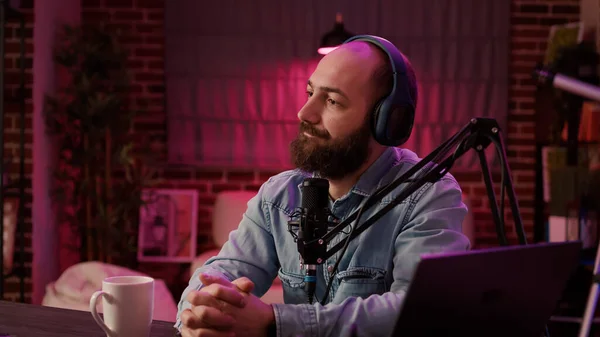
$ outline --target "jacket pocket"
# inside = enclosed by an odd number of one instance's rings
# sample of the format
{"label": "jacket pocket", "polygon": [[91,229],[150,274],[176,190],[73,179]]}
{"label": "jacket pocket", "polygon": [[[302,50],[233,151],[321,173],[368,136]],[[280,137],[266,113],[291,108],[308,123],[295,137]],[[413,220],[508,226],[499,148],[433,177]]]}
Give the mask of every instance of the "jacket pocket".
{"label": "jacket pocket", "polygon": [[379,295],[384,293],[388,290],[385,279],[386,271],[382,269],[369,267],[351,267],[344,271],[341,271],[337,273],[336,277],[339,282],[339,287],[337,291],[336,298],[342,301],[347,297],[357,297],[366,298],[372,295]]}
{"label": "jacket pocket", "polygon": [[288,304],[294,304],[307,303],[307,295],[305,291],[305,284],[303,275],[287,272],[279,268],[278,276],[281,281],[283,289],[284,302]]}

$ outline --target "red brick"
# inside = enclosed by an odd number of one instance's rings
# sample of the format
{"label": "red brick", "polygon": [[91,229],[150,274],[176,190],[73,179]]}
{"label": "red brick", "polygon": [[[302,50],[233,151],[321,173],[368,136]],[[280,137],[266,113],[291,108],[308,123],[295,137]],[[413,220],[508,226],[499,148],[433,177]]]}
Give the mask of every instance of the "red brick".
{"label": "red brick", "polygon": [[102,5],[102,1],[100,0],[82,0],[81,5],[83,9],[96,8],[100,8]]}
{"label": "red brick", "polygon": [[217,193],[225,191],[237,191],[242,189],[240,184],[238,183],[214,183],[212,186],[212,191],[213,193]]}
{"label": "red brick", "polygon": [[[4,134],[4,142],[7,143],[14,143],[18,144],[20,140],[20,135],[18,129],[15,129],[11,130],[6,130]],[[27,144],[31,144],[33,138],[31,133],[26,133],[24,139],[25,137],[25,141]]]}
{"label": "red brick", "polygon": [[539,22],[540,22],[541,25],[548,26],[564,24],[569,23],[571,20],[567,18],[555,17],[551,18],[540,18]]}
{"label": "red brick", "polygon": [[153,24],[155,23],[150,24],[146,23],[138,23],[140,24],[136,24],[136,29],[138,33],[153,34],[151,33],[158,34],[163,34],[163,27],[159,24]]}
{"label": "red brick", "polygon": [[510,57],[510,62],[512,63],[521,62],[525,62],[531,64],[535,64],[540,61],[540,57],[538,55],[530,54],[524,54],[520,53],[520,54],[513,53]]}
{"label": "red brick", "polygon": [[144,88],[142,85],[136,84],[132,84],[129,88],[130,95],[131,94],[140,94],[144,92]]}
{"label": "red brick", "polygon": [[237,172],[233,171],[235,172],[228,172],[226,175],[226,180],[230,182],[253,182],[255,179],[255,173],[253,172],[242,172],[244,171]]}
{"label": "red brick", "polygon": [[3,119],[3,127],[2,129],[6,130],[15,128],[14,118],[11,116],[4,116]]}
{"label": "red brick", "polygon": [[164,76],[161,74],[147,72],[143,73],[139,73],[134,76],[135,81],[142,82],[164,82]]}
{"label": "red brick", "polygon": [[279,171],[269,171],[265,172],[259,172],[259,179],[257,179],[261,182],[263,182],[267,180],[271,177],[281,172]]}
{"label": "red brick", "polygon": [[197,170],[194,177],[197,179],[216,181],[223,181],[224,179],[224,172],[215,170],[214,171],[210,170],[206,170],[200,169],[202,170]]}
{"label": "red brick", "polygon": [[132,8],[133,6],[133,0],[104,0],[105,2],[105,6],[109,8]]}
{"label": "red brick", "polygon": [[[6,283],[5,286],[4,292],[7,293],[20,293],[20,280],[17,278],[9,278]],[[29,282],[25,282],[25,292],[30,293],[32,290],[32,285],[30,281]],[[15,259],[15,263],[18,263],[19,259]]]}
{"label": "red brick", "polygon": [[523,17],[511,17],[510,21],[512,25],[514,25],[535,26],[539,24],[539,20],[537,17],[531,16],[525,16]]}
{"label": "red brick", "polygon": [[529,13],[544,14],[549,12],[549,7],[548,5],[540,4],[523,4],[519,6],[518,11],[524,13]]}
{"label": "red brick", "polygon": [[482,180],[482,176],[480,172],[479,171],[475,171],[473,172],[452,172],[452,174],[458,182],[462,184],[466,182],[477,182]]}
{"label": "red brick", "polygon": [[144,67],[144,62],[141,60],[129,60],[128,59],[127,64],[128,69],[133,70],[143,69]]}
{"label": "red brick", "polygon": [[580,13],[580,9],[578,5],[558,5],[554,4],[556,5],[552,5],[552,13],[559,14],[578,14]]}
{"label": "red brick", "polygon": [[514,50],[523,50],[521,49],[529,50],[533,50],[537,49],[537,46],[536,42],[526,41],[512,41],[511,44],[511,48]]}
{"label": "red brick", "polygon": [[[26,26],[22,33],[21,28],[14,27],[14,37],[17,38],[21,38],[23,32],[26,39],[30,39],[33,38],[33,30],[32,25],[26,25]],[[30,20],[34,20],[32,16]]]}
{"label": "red brick", "polygon": [[165,89],[164,85],[160,84],[162,85],[146,85],[146,92],[150,94],[164,94],[165,90]]}
{"label": "red brick", "polygon": [[[23,12],[28,12],[27,9],[33,9],[34,7],[34,0],[20,0],[19,3],[19,9]],[[30,22],[34,20],[32,20],[27,20],[27,22]]]}
{"label": "red brick", "polygon": [[153,61],[148,61],[147,66],[148,69],[151,70],[160,70],[164,71],[164,62],[162,61],[157,61],[151,60]]}
{"label": "red brick", "polygon": [[244,186],[244,190],[249,191],[258,192],[261,186],[261,184],[248,184]]}
{"label": "red brick", "polygon": [[518,114],[513,113],[509,114],[509,120],[513,122],[533,122],[535,119],[533,114]]}
{"label": "red brick", "polygon": [[162,48],[152,48],[142,47],[140,48],[136,48],[135,51],[135,56],[140,57],[164,57],[164,49]]}
{"label": "red brick", "polygon": [[146,15],[147,21],[163,21],[164,19],[164,15],[163,11],[160,11],[156,12],[147,12]]}
{"label": "red brick", "polygon": [[548,37],[549,31],[547,28],[537,28],[529,27],[525,29],[516,29],[511,31],[511,34],[514,39],[521,38],[538,38],[543,39]]}
{"label": "red brick", "polygon": [[164,1],[167,1],[165,0],[136,0],[135,4],[137,8],[159,9],[164,9]]}
{"label": "red brick", "polygon": [[163,177],[165,179],[175,179],[179,180],[184,179],[191,179],[193,173],[188,169],[169,169],[164,172]]}
{"label": "red brick", "polygon": [[[141,37],[130,34],[130,32],[126,32],[121,34],[118,39],[118,42],[123,45],[133,45],[142,44],[143,42],[143,38]],[[127,48],[130,49],[132,48]]]}
{"label": "red brick", "polygon": [[143,20],[144,16],[142,12],[134,10],[117,10],[113,15],[116,20],[132,21],[136,21]]}
{"label": "red brick", "polygon": [[108,11],[104,10],[84,10],[82,13],[82,21],[89,23],[96,22],[103,22],[108,21],[111,19],[111,15]]}
{"label": "red brick", "polygon": [[515,173],[515,177],[514,181],[517,183],[531,183],[535,182],[536,177],[534,175],[516,174]]}
{"label": "red brick", "polygon": [[148,44],[149,45],[164,45],[165,41],[164,37],[160,36],[146,36],[144,39],[144,43]]}
{"label": "red brick", "polygon": [[[12,54],[10,53],[16,54],[20,53],[21,47],[20,43],[18,42],[7,42],[9,43],[5,43],[5,50],[7,54]],[[33,45],[29,43],[25,43],[25,51],[28,55],[29,54],[33,53]]]}

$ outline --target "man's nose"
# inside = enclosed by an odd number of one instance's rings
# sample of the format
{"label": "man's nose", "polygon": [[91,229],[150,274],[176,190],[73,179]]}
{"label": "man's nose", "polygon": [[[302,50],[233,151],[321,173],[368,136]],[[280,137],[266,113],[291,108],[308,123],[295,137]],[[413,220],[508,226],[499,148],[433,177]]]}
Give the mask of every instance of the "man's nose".
{"label": "man's nose", "polygon": [[321,116],[321,112],[317,105],[311,97],[304,105],[299,111],[297,115],[300,121],[305,121],[311,124],[318,124],[320,120]]}

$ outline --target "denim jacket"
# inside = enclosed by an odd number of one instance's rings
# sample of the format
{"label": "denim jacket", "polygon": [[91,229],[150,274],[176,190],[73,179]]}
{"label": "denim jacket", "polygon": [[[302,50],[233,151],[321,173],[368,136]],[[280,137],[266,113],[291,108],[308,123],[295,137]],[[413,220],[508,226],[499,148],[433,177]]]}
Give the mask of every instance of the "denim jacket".
{"label": "denim jacket", "polygon": [[[176,328],[180,329],[180,313],[191,305],[184,299],[191,290],[199,290],[202,286],[199,277],[200,272],[219,273],[230,280],[245,276],[255,282],[254,295],[260,297],[269,289],[275,277],[279,277],[283,285],[285,304],[273,304],[277,336],[349,336],[353,325],[357,336],[390,336],[400,311],[403,297],[422,254],[463,251],[470,248],[469,239],[461,232],[462,222],[467,212],[459,185],[451,175],[447,174],[434,184],[427,183],[383,216],[367,230],[351,241],[340,263],[326,305],[318,303],[324,296],[331,268],[339,257],[339,252],[317,267],[317,286],[314,304],[308,304],[304,283],[305,272],[301,269],[297,246],[288,230],[288,220],[301,204],[300,184],[310,174],[297,170],[290,170],[271,177],[250,201],[237,230],[231,231],[228,241],[217,256],[208,260],[205,265],[195,271],[179,301]],[[330,204],[333,215],[342,221],[360,207],[365,199],[380,187],[392,182],[420,160],[414,153],[406,149],[389,148],[363,174],[348,194]],[[392,201],[406,184],[402,184],[375,205],[362,213],[359,224]],[[342,240],[346,234],[340,233],[331,240],[328,249]]]}

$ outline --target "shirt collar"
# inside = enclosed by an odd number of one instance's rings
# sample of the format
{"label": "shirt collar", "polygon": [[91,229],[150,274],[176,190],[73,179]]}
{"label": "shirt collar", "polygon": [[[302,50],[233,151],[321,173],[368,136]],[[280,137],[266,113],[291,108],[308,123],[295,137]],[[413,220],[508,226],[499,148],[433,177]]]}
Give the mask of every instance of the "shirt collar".
{"label": "shirt collar", "polygon": [[351,192],[357,194],[368,197],[379,187],[378,185],[382,178],[400,158],[400,149],[393,147],[388,147],[372,165],[362,174],[357,182],[351,190]]}

